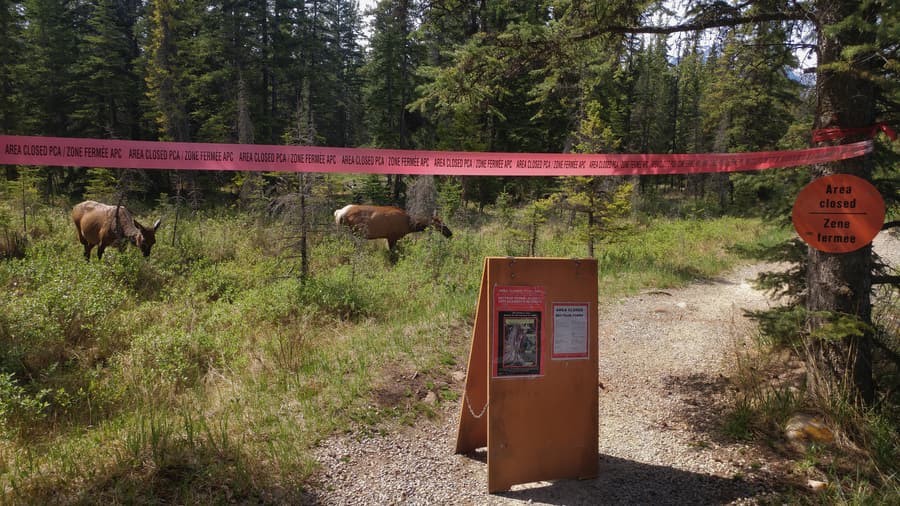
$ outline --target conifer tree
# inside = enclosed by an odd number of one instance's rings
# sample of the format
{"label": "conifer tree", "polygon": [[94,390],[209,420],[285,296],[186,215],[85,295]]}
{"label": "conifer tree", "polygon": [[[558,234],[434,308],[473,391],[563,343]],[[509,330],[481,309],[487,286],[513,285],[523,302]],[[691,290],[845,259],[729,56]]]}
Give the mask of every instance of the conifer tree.
{"label": "conifer tree", "polygon": [[417,5],[414,0],[381,0],[375,8],[373,34],[370,43],[370,56],[365,71],[367,85],[365,90],[368,131],[374,146],[407,149],[412,148],[412,136],[417,119],[407,109],[414,99],[417,80],[415,72],[422,60],[422,49],[412,37]]}
{"label": "conifer tree", "polygon": [[18,76],[23,110],[28,112],[20,118],[21,131],[46,135],[64,136],[73,133],[69,119],[76,105],[70,100],[76,80],[73,65],[82,56],[78,53],[85,30],[86,11],[83,3],[58,0],[27,0],[23,2],[25,22],[22,52],[19,59],[26,67]]}
{"label": "conifer tree", "polygon": [[[825,253],[809,247],[807,258],[807,287],[806,308],[811,315],[808,321],[810,333],[806,343],[807,363],[813,366],[810,384],[813,393],[825,397],[837,394],[870,403],[876,398],[872,366],[873,339],[871,298],[874,263],[871,244],[850,253],[840,254]],[[818,0],[814,2],[816,19],[820,27],[817,40],[818,60],[816,91],[818,100],[814,128],[869,128],[878,121],[878,94],[891,88],[878,78],[885,75],[885,59],[876,57],[881,53],[893,53],[896,59],[896,39],[883,39],[883,35],[896,32],[900,22],[896,9],[883,13],[878,9],[880,3],[849,0],[832,1]],[[815,165],[812,170],[813,178],[842,173],[850,174],[871,180],[875,167],[871,156]],[[849,136],[820,144],[838,144],[857,140]]]}
{"label": "conifer tree", "polygon": [[673,139],[675,85],[673,68],[667,61],[667,37],[658,35],[646,47],[642,44],[635,56],[635,83],[630,95],[631,105],[631,118],[629,122],[629,131],[625,134],[627,151],[641,153],[663,153],[671,150]]}
{"label": "conifer tree", "polygon": [[21,88],[16,68],[21,69],[23,63],[20,59],[23,51],[23,43],[22,36],[23,22],[20,6],[21,2],[8,0],[0,0],[0,133],[17,133],[20,121],[24,114],[21,104],[21,94],[25,91]]}
{"label": "conifer tree", "polygon": [[188,90],[191,84],[189,64],[185,59],[189,53],[186,47],[191,35],[199,31],[198,21],[195,15],[196,1],[190,0],[185,2],[169,0],[154,0],[149,5],[146,74],[148,89],[148,95],[152,103],[153,116],[159,130],[160,140],[188,141],[193,139],[190,116],[191,106]]}
{"label": "conifer tree", "polygon": [[335,8],[335,17],[334,34],[335,39],[337,96],[335,105],[333,103],[335,130],[328,145],[347,146],[355,146],[362,142],[364,135],[363,122],[362,79],[361,72],[364,62],[364,54],[360,42],[362,35],[362,21],[356,2],[347,0],[337,0]]}
{"label": "conifer tree", "polygon": [[138,15],[136,2],[119,0],[100,0],[92,4],[86,23],[86,32],[81,40],[80,59],[73,65],[76,77],[73,100],[75,109],[71,117],[80,136],[133,139],[141,137],[139,111],[139,104],[145,88],[142,81],[134,69],[134,62],[139,56],[134,26]]}
{"label": "conifer tree", "polygon": [[[374,10],[373,34],[370,41],[369,57],[363,71],[366,81],[363,91],[366,108],[366,126],[371,144],[377,147],[405,149],[413,148],[413,135],[421,119],[417,112],[408,109],[414,99],[417,82],[416,70],[423,60],[422,48],[412,36],[413,27],[417,14],[417,2],[413,0],[380,0]],[[400,175],[392,176],[388,175],[392,203],[400,203],[403,183]]]}

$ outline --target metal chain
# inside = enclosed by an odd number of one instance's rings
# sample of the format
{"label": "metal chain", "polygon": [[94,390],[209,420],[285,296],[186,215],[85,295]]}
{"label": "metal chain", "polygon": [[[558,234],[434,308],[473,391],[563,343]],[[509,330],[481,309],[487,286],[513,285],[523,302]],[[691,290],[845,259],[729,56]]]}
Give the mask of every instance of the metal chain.
{"label": "metal chain", "polygon": [[480,413],[476,415],[471,405],[468,393],[466,393],[465,398],[466,404],[471,415],[476,419],[481,418],[485,413],[488,406],[488,402],[486,402]]}

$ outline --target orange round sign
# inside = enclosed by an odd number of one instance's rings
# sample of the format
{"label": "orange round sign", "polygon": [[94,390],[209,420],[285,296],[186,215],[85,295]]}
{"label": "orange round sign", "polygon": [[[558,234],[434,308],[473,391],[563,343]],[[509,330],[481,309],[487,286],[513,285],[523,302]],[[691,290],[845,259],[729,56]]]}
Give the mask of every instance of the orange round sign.
{"label": "orange round sign", "polygon": [[803,188],[796,198],[792,214],[793,224],[799,236],[811,246],[821,251],[831,253],[848,253],[868,245],[880,231],[885,217],[885,204],[881,195],[871,183],[859,177],[847,174],[837,174],[817,179]]}

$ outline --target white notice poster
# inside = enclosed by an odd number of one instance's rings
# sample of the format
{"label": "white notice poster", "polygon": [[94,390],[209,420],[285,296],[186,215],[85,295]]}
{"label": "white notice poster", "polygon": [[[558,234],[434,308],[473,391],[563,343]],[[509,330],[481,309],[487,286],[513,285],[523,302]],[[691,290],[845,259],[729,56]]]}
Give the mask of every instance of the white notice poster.
{"label": "white notice poster", "polygon": [[589,304],[583,303],[553,303],[553,332],[552,359],[588,358],[589,354],[588,344]]}

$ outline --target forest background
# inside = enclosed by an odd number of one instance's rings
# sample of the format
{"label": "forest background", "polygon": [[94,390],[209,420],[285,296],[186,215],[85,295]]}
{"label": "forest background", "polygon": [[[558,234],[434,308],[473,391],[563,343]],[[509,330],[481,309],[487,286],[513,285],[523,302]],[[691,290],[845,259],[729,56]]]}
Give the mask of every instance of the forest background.
{"label": "forest background", "polygon": [[[175,498],[223,498],[213,484],[227,477],[254,501],[278,500],[311,471],[307,455],[290,453],[335,428],[328,416],[361,421],[384,413],[355,405],[373,382],[364,354],[378,361],[420,355],[424,371],[456,360],[427,341],[395,342],[390,330],[369,341],[348,328],[387,320],[405,339],[425,328],[442,336],[466,319],[477,280],[458,272],[485,254],[591,256],[639,275],[605,280],[613,294],[707,275],[735,260],[731,255],[775,242],[767,225],[786,225],[793,196],[810,178],[808,170],[622,178],[421,177],[171,171],[125,171],[84,167],[4,167],[0,176],[0,247],[3,263],[4,310],[0,316],[0,427],[4,491],[39,501],[77,475],[74,500],[152,496],[173,482],[194,481]],[[70,137],[505,152],[705,153],[807,148],[816,119],[815,44],[809,4],[792,2],[703,3],[524,1],[379,1],[364,15],[354,1],[94,1],[0,0],[0,134]],[[331,211],[350,202],[391,203],[425,216],[437,211],[458,233],[451,245],[436,240],[410,246],[395,271],[362,255],[360,243],[334,241]],[[66,210],[82,198],[125,203],[141,216],[165,217],[159,244],[149,264],[127,254],[114,256],[113,271],[82,262]],[[875,61],[879,120],[898,124],[898,6],[877,0],[862,7],[877,14],[878,24],[850,16],[831,31],[875,32],[872,46],[850,46],[845,58]],[[895,389],[879,395],[880,411],[858,415],[871,422],[853,440],[880,440],[874,463],[896,462]],[[896,220],[896,148],[879,144],[873,174]],[[400,283],[426,301],[392,312],[377,301],[404,297],[385,288]],[[354,347],[337,353],[314,328],[334,325]],[[767,321],[784,334],[801,330],[794,307]],[[897,494],[897,480],[877,466],[868,480]],[[633,29],[666,19],[684,20],[685,29]],[[289,427],[277,419],[283,411],[307,420]],[[98,468],[86,470],[76,456],[88,451]],[[443,315],[429,321],[409,320],[416,311]],[[298,305],[266,307],[271,298],[288,298]],[[315,377],[326,371],[340,378],[330,386]],[[234,319],[235,306],[261,319]],[[337,393],[341,378],[352,378],[349,389]],[[672,254],[685,256],[683,264],[663,261]]]}
{"label": "forest background", "polygon": [[[282,144],[470,151],[667,153],[718,152],[808,147],[810,98],[796,54],[813,53],[799,30],[779,23],[678,36],[614,34],[580,42],[562,38],[567,31],[580,30],[562,4],[493,2],[471,5],[465,2],[379,2],[372,12],[369,38],[355,1],[277,2],[7,2],[3,2],[0,77],[0,130],[8,134],[208,142]],[[251,177],[218,174],[206,179],[189,173],[146,172],[139,188],[144,195],[183,195],[199,189],[228,189],[233,194],[251,194],[260,184]],[[504,190],[518,202],[550,193],[555,180],[535,178],[460,178],[447,181],[460,187],[463,200],[486,205]],[[76,195],[103,174],[82,168],[49,171],[44,190]],[[727,202],[728,176],[699,176],[687,183],[696,194],[718,195],[718,207]],[[387,193],[376,200],[402,201],[404,180],[383,181]],[[755,188],[740,187],[750,192],[743,207],[756,207]],[[778,192],[784,185],[768,184],[766,188]]]}

